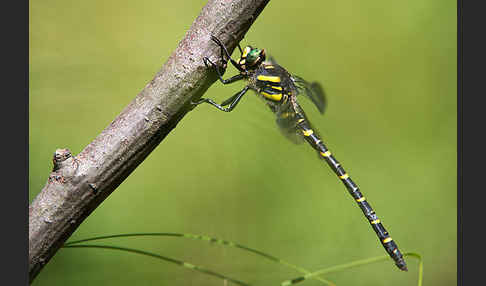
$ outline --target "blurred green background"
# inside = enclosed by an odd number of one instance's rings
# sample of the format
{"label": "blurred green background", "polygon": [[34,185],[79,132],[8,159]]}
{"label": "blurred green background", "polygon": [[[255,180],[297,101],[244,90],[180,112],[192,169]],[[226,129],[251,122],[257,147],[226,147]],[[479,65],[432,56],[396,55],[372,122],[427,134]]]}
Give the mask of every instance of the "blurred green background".
{"label": "blurred green background", "polygon": [[[328,97],[328,109],[322,117],[307,99],[300,99],[303,107],[333,153],[358,184],[403,252],[417,252],[424,256],[424,285],[456,285],[456,184],[456,102],[457,38],[456,1],[443,0],[381,1],[270,1],[241,43],[262,47],[292,73],[323,84]],[[282,136],[275,125],[273,115],[257,96],[246,96],[234,112],[226,114],[204,104],[188,114],[160,145],[128,178],[74,233],[70,240],[102,235],[135,232],[183,232],[208,235],[237,242],[269,253],[311,270],[385,254],[373,231],[339,180],[307,145],[294,145]],[[76,155],[108,125],[151,79],[167,59],[207,1],[30,1],[29,193],[31,201],[42,188],[52,167],[51,158],[56,148],[69,148]],[[33,285],[224,285],[221,280],[174,265],[134,254],[92,249],[61,249],[34,281]],[[136,238],[109,242],[154,252],[205,267],[256,285],[276,285],[284,280],[300,276],[297,272],[237,249],[177,238]],[[417,260],[408,257],[409,273],[399,272],[391,260],[325,276],[338,285],[417,285]],[[244,83],[225,86],[217,82],[204,95],[220,102],[241,89]],[[308,280],[301,285],[320,285],[318,281]],[[231,67],[225,77],[237,72]]]}

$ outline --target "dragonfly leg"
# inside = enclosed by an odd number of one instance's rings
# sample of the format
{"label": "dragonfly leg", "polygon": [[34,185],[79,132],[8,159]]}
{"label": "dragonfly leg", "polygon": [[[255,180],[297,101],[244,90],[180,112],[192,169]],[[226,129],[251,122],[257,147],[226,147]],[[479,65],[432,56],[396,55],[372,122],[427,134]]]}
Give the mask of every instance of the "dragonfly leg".
{"label": "dragonfly leg", "polygon": [[236,94],[225,100],[219,105],[223,106],[226,106],[232,103],[239,95],[239,93]]}
{"label": "dragonfly leg", "polygon": [[[243,70],[239,64],[234,60],[232,59],[230,54],[226,47],[223,44],[218,38],[212,35],[211,34],[211,38],[221,49],[221,56],[222,60],[226,65],[227,61],[227,60],[224,59],[224,55],[228,56],[227,57],[233,65],[236,68],[240,71],[244,71]],[[239,44],[238,43],[238,47],[241,53],[242,53],[242,50]]]}
{"label": "dragonfly leg", "polygon": [[[225,112],[229,112],[233,110],[239,102],[245,93],[250,89],[247,85],[244,89],[239,92],[223,102],[221,105],[208,98],[202,98],[197,102],[192,104],[197,105],[198,105],[202,103],[207,103],[215,107],[220,110]],[[229,106],[225,108],[226,105],[230,105]]]}
{"label": "dragonfly leg", "polygon": [[240,54],[243,54],[243,51],[239,43],[238,42],[237,46],[240,52]]}
{"label": "dragonfly leg", "polygon": [[203,60],[205,64],[209,69],[210,67],[210,66],[214,69],[215,69],[218,75],[220,81],[224,84],[229,84],[235,82],[239,80],[244,79],[245,76],[241,74],[238,74],[226,80],[222,78],[222,75],[219,69],[216,64],[213,63],[209,58],[205,57],[204,56]]}

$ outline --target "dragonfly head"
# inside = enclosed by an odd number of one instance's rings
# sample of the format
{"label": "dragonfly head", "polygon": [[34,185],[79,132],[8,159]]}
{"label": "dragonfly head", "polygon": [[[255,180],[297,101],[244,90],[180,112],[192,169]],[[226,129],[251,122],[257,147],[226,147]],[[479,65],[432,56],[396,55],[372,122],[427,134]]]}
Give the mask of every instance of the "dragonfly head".
{"label": "dragonfly head", "polygon": [[263,49],[254,48],[250,46],[247,46],[243,49],[241,57],[238,62],[243,69],[246,70],[251,70],[256,69],[264,60],[265,62],[265,50]]}

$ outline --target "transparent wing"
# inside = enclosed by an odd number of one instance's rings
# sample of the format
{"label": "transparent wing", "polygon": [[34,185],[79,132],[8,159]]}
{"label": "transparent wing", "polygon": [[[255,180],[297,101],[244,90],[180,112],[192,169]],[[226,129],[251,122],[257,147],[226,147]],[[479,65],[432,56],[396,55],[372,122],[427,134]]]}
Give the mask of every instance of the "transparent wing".
{"label": "transparent wing", "polygon": [[285,104],[283,104],[276,107],[276,110],[273,109],[277,117],[276,122],[282,134],[288,139],[297,145],[305,141],[301,130],[297,126],[299,118],[304,118],[308,126],[313,130],[316,135],[320,137],[319,133],[310,122],[307,117],[305,113],[301,107],[296,101],[292,102],[290,100]]}
{"label": "transparent wing", "polygon": [[275,59],[272,55],[268,55],[266,56],[266,60],[265,62],[270,64],[274,64],[278,65],[277,61]]}
{"label": "transparent wing", "polygon": [[306,81],[300,77],[293,75],[290,77],[297,88],[299,94],[302,93],[313,102],[321,114],[323,114],[327,105],[326,97],[324,91],[322,87],[318,82],[314,82],[310,83]]}
{"label": "transparent wing", "polygon": [[[319,138],[321,138],[320,134],[318,131],[309,120],[301,106],[295,101],[292,105],[293,105],[293,108],[296,114],[300,114],[305,120],[305,121],[307,124]],[[300,133],[299,131],[299,135],[304,136]]]}
{"label": "transparent wing", "polygon": [[296,128],[298,119],[296,111],[294,109],[292,104],[288,101],[287,103],[276,106],[269,106],[276,115],[276,122],[282,134],[293,143],[298,144],[302,143],[304,141],[303,138]]}

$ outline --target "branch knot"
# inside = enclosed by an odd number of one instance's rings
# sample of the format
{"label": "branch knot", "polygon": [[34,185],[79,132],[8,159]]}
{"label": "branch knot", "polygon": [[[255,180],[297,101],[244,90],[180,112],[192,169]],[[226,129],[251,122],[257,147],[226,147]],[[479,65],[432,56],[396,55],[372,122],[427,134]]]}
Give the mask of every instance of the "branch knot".
{"label": "branch knot", "polygon": [[54,166],[53,167],[53,171],[56,171],[66,165],[64,162],[68,159],[73,157],[69,149],[65,148],[66,149],[57,149],[54,153],[53,158],[53,162]]}

